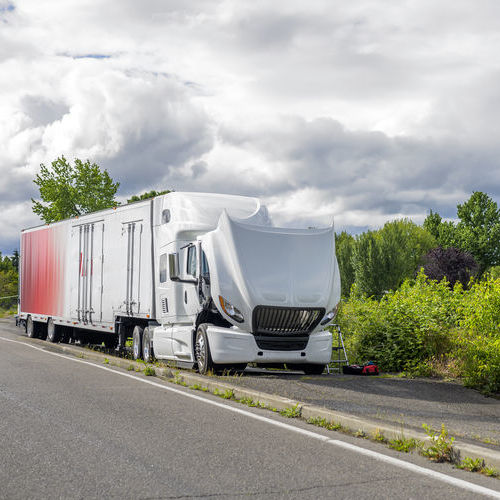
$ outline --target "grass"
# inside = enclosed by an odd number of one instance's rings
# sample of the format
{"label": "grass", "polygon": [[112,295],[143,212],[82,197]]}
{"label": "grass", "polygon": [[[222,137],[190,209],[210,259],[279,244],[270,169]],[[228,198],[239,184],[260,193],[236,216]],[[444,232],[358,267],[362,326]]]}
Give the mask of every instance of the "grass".
{"label": "grass", "polygon": [[414,438],[407,438],[402,434],[400,437],[390,440],[389,439],[387,443],[388,447],[400,452],[408,453],[421,447],[422,443],[418,440]]}
{"label": "grass", "polygon": [[106,356],[106,358],[104,358],[103,363],[105,364],[109,364],[109,360]]}
{"label": "grass", "polygon": [[4,308],[0,307],[0,318],[7,318],[16,314],[17,314],[17,305],[10,308]]}
{"label": "grass", "polygon": [[149,366],[147,366],[143,371],[144,375],[149,376],[156,376],[156,372],[154,368]]}

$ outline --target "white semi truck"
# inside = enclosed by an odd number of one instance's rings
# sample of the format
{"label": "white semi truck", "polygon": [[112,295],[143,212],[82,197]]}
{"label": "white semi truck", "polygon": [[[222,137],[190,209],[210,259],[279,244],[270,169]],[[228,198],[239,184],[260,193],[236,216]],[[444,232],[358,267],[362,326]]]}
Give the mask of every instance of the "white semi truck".
{"label": "white semi truck", "polygon": [[46,338],[50,342],[66,341],[71,338],[122,348],[127,338],[133,337],[133,358],[168,360],[184,367],[197,367],[201,373],[226,369],[243,369],[250,362],[266,365],[286,363],[288,367],[310,373],[321,373],[331,358],[332,334],[324,328],[333,320],[340,297],[340,281],[333,229],[289,229],[273,227],[265,207],[255,198],[214,194],[174,192],[151,199],[21,231],[19,320],[30,337]]}

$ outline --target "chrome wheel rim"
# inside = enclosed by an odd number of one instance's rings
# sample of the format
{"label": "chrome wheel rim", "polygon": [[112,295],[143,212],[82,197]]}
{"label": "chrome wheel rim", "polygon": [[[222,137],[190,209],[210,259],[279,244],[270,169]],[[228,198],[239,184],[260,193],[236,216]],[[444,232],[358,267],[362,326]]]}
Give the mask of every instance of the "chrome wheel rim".
{"label": "chrome wheel rim", "polygon": [[53,322],[49,322],[48,324],[47,331],[47,336],[50,342],[51,341],[52,341],[54,337],[54,332],[55,330]]}
{"label": "chrome wheel rim", "polygon": [[137,359],[138,359],[139,355],[139,346],[136,338],[134,338],[133,349],[134,358]]}
{"label": "chrome wheel rim", "polygon": [[149,362],[149,355],[150,357],[149,348],[149,335],[146,335],[146,333],[143,337],[143,355],[144,361],[145,361]]}
{"label": "chrome wheel rim", "polygon": [[31,316],[28,320],[27,329],[27,334],[29,338],[33,337],[33,335],[34,325]]}
{"label": "chrome wheel rim", "polygon": [[204,366],[205,362],[206,355],[205,350],[205,340],[203,336],[204,335],[199,335],[196,341],[195,347],[195,351],[196,357],[199,367],[200,367]]}

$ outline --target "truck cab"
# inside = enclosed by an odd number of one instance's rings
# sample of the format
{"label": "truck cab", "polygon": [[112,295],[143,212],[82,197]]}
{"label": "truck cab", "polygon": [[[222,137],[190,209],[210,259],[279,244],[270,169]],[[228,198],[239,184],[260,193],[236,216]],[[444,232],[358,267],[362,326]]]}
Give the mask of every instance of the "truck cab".
{"label": "truck cab", "polygon": [[171,361],[182,366],[196,367],[202,373],[227,369],[242,369],[249,363],[274,365],[278,363],[310,373],[321,373],[331,357],[332,337],[326,327],[333,318],[340,298],[340,278],[336,259],[333,228],[317,229],[293,229],[273,227],[266,208],[255,198],[199,193],[170,193],[153,200],[153,249],[155,266],[154,295],[156,324],[151,326],[152,350],[157,358]]}

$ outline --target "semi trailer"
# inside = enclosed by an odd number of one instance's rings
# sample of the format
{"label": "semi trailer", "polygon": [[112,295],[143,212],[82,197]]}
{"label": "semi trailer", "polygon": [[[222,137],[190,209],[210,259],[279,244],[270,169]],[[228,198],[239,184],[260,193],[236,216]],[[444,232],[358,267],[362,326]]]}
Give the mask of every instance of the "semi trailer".
{"label": "semi trailer", "polygon": [[256,198],[216,194],[172,192],[154,198],[24,230],[21,234],[19,322],[30,336],[61,343],[73,339],[121,349],[131,336],[134,358],[167,360],[181,367],[196,368],[202,373],[227,369],[244,369],[249,362],[269,366],[280,364],[309,373],[321,373],[331,358],[332,334],[326,327],[334,318],[340,298],[340,280],[333,227],[321,229],[293,229],[273,227],[266,208]]}

